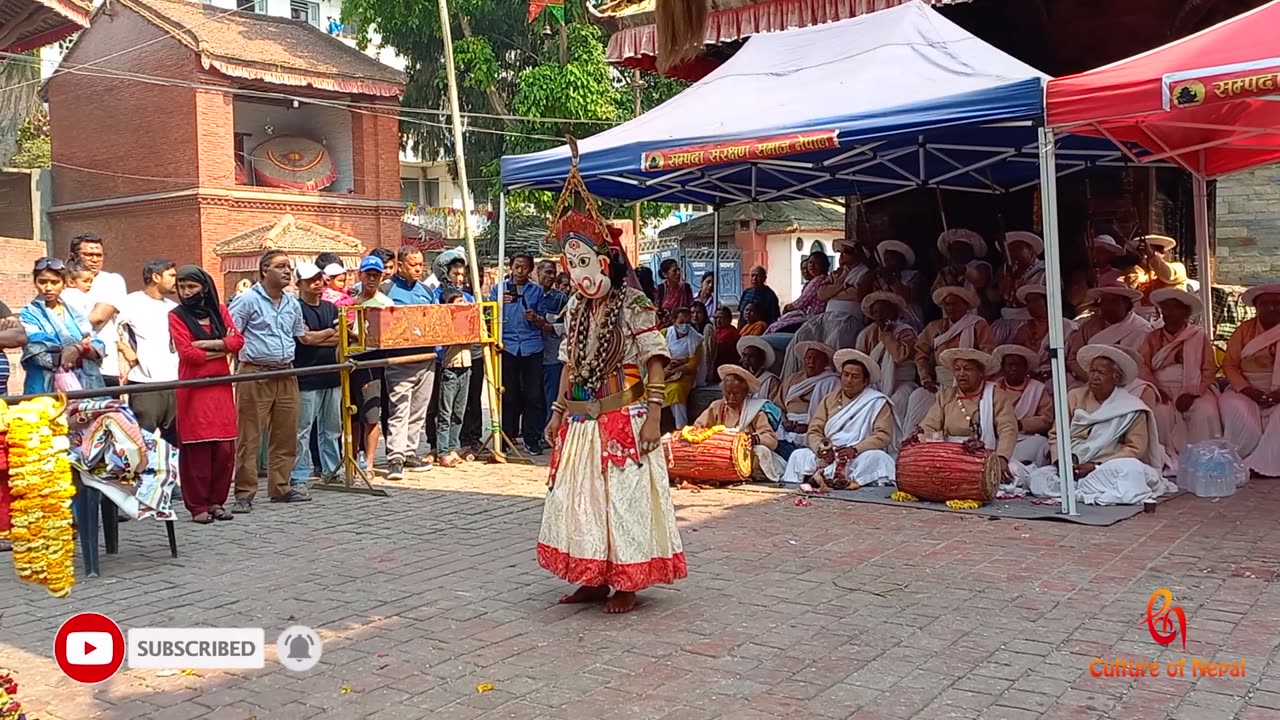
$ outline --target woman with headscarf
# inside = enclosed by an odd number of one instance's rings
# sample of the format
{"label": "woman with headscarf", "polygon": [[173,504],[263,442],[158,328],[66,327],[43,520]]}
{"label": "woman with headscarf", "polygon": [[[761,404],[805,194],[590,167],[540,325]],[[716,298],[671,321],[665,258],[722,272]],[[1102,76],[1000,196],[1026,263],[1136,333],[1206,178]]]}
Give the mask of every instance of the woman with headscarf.
{"label": "woman with headscarf", "polygon": [[35,261],[31,276],[39,294],[21,311],[19,318],[28,339],[23,351],[21,363],[25,372],[24,394],[55,392],[55,376],[60,372],[70,372],[83,389],[103,388],[104,384],[99,365],[106,348],[95,333],[87,317],[78,310],[62,300],[61,295],[66,285],[67,275],[66,265],[59,258],[43,257]]}
{"label": "woman with headscarf", "polygon": [[[205,524],[218,520],[230,520],[234,517],[224,507],[234,475],[238,431],[236,406],[231,384],[175,390],[178,422],[177,432],[180,443],[179,463],[184,501],[195,522]],[[181,304],[169,314],[170,335],[179,359],[179,380],[227,376],[230,372],[228,360],[243,348],[244,339],[233,323],[225,306],[220,304],[214,279],[198,265],[183,265],[177,271],[177,291]]]}

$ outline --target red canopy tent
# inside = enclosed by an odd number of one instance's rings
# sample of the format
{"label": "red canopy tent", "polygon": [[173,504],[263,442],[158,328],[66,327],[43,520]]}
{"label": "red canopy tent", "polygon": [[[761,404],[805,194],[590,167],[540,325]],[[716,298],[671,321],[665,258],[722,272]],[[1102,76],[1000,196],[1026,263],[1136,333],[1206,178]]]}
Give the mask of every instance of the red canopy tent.
{"label": "red canopy tent", "polygon": [[[1094,70],[1048,81],[1046,92],[1047,151],[1052,154],[1052,137],[1058,132],[1106,136],[1138,162],[1175,162],[1194,176],[1197,252],[1201,268],[1208,268],[1209,252],[1206,180],[1280,160],[1280,12],[1280,0],[1276,0],[1203,31],[1133,57]],[[1204,324],[1211,329],[1212,317],[1209,276],[1204,272],[1201,284]],[[1129,149],[1136,143],[1148,152],[1140,155]],[[1056,198],[1044,198],[1053,201],[1054,235],[1056,231]],[[1045,196],[1057,189],[1045,187]],[[1050,213],[1045,213],[1048,234]]]}

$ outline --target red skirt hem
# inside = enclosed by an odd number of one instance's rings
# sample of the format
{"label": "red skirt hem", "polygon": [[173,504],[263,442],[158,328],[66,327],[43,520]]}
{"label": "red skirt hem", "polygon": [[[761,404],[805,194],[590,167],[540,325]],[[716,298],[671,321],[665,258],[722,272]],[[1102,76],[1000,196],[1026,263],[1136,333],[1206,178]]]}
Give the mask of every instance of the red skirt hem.
{"label": "red skirt hem", "polygon": [[540,542],[537,547],[537,555],[540,566],[557,576],[573,584],[593,587],[608,586],[622,592],[636,592],[657,584],[670,584],[688,576],[687,564],[683,551],[669,558],[654,558],[644,562],[619,564],[604,560],[576,558],[563,551]]}

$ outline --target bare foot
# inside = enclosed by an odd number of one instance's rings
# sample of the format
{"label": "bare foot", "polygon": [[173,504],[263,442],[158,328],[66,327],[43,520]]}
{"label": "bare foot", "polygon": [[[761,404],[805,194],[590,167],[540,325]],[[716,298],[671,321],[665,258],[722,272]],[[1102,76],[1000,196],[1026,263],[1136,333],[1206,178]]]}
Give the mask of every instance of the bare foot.
{"label": "bare foot", "polygon": [[606,586],[601,586],[597,587],[589,586],[582,586],[570,594],[563,596],[559,601],[560,604],[577,604],[604,601],[609,597],[610,589]]}
{"label": "bare foot", "polygon": [[630,612],[635,609],[638,601],[637,594],[633,592],[616,591],[613,595],[605,604],[603,610],[607,614],[622,614]]}

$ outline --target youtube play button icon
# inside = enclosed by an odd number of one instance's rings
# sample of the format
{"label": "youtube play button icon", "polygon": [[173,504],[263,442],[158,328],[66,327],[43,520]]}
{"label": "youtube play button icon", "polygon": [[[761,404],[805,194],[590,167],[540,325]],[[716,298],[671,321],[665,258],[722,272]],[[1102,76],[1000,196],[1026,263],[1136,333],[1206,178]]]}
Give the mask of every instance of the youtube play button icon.
{"label": "youtube play button icon", "polygon": [[123,663],[126,649],[124,637],[118,626],[106,616],[95,613],[80,613],[66,620],[57,633],[54,644],[55,658],[61,670],[71,679],[84,684],[96,684],[104,681],[117,672]]}

